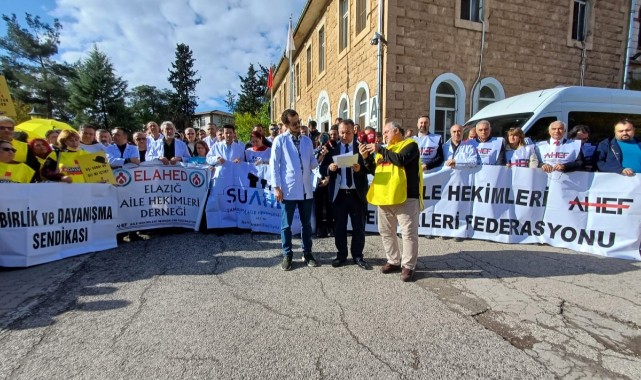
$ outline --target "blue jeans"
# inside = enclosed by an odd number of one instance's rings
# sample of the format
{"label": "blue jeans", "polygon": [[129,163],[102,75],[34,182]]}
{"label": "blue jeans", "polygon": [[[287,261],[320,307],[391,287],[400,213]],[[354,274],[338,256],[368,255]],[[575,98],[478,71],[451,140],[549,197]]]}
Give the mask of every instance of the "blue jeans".
{"label": "blue jeans", "polygon": [[281,215],[281,235],[283,254],[285,256],[292,256],[292,236],[291,227],[293,220],[295,211],[297,206],[299,211],[302,228],[302,244],[303,254],[311,253],[312,247],[312,231],[311,220],[313,204],[313,199],[308,199],[306,200],[283,200],[283,205]]}

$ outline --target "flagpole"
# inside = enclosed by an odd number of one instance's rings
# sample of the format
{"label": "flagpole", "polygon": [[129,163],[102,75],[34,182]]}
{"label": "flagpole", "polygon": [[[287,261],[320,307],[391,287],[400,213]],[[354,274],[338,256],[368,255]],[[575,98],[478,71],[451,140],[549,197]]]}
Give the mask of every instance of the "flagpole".
{"label": "flagpole", "polygon": [[[294,107],[294,103],[293,88],[294,90],[293,82],[293,78],[292,55],[292,50],[289,50],[290,47],[288,45],[289,70],[289,76],[290,98],[290,108],[293,109]],[[290,37],[293,41],[292,19],[292,15],[290,14],[288,39]]]}
{"label": "flagpole", "polygon": [[[272,82],[270,88],[270,122],[274,122],[274,113],[273,104],[274,106],[273,97],[273,74],[272,75]],[[274,66],[270,64],[270,73],[273,73],[272,68]]]}

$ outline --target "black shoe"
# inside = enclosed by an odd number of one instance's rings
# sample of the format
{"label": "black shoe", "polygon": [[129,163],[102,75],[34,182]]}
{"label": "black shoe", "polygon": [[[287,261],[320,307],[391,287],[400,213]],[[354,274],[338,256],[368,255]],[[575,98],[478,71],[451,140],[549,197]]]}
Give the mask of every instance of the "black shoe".
{"label": "black shoe", "polygon": [[331,265],[333,266],[331,267],[337,268],[345,265],[347,261],[346,259],[341,259],[337,258],[333,260]]}
{"label": "black shoe", "polygon": [[458,237],[453,240],[456,242],[462,242],[466,239]]}
{"label": "black shoe", "polygon": [[320,227],[317,229],[316,236],[318,238],[325,238],[328,236],[327,232],[325,228]]}
{"label": "black shoe", "polygon": [[359,257],[354,259],[354,263],[360,268],[366,270],[370,270],[374,269],[361,257]]}
{"label": "black shoe", "polygon": [[303,259],[307,266],[312,267],[318,267],[320,266],[311,253],[306,253],[308,254],[304,254]]}
{"label": "black shoe", "polygon": [[435,236],[431,235],[426,235],[426,238],[429,239],[430,239],[430,240],[435,238]]}
{"label": "black shoe", "polygon": [[281,269],[284,271],[290,271],[292,268],[292,257],[290,256],[285,256],[281,264]]}
{"label": "black shoe", "polygon": [[334,232],[333,228],[328,228],[327,233],[328,236],[330,237],[334,237]]}

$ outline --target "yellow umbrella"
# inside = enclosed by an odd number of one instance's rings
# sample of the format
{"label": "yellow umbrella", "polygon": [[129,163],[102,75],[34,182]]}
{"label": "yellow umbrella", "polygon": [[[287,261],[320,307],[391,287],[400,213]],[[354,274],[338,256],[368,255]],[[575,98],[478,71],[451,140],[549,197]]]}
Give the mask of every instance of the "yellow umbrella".
{"label": "yellow umbrella", "polygon": [[46,132],[53,129],[62,130],[69,130],[76,131],[75,129],[66,123],[51,119],[31,119],[20,124],[15,127],[16,130],[25,132],[29,135],[28,140],[30,141],[35,138],[45,138]]}

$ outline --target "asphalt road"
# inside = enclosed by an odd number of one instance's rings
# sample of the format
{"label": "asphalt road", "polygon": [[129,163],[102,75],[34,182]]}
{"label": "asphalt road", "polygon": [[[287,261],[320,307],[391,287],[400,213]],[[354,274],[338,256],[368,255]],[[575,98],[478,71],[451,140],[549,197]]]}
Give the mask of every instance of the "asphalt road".
{"label": "asphalt road", "polygon": [[306,268],[297,255],[292,272],[280,271],[280,240],[276,235],[165,233],[153,234],[148,241],[125,243],[115,249],[29,268],[0,270],[0,379],[171,379],[194,378],[390,379],[533,378],[638,378],[641,371],[641,263],[579,254],[551,247],[421,238],[419,266],[415,283],[401,283],[399,274],[383,275],[379,269],[385,261],[378,235],[368,236],[364,255],[375,267],[369,272],[352,265],[332,269],[333,239],[315,239],[314,251],[322,267]]}

